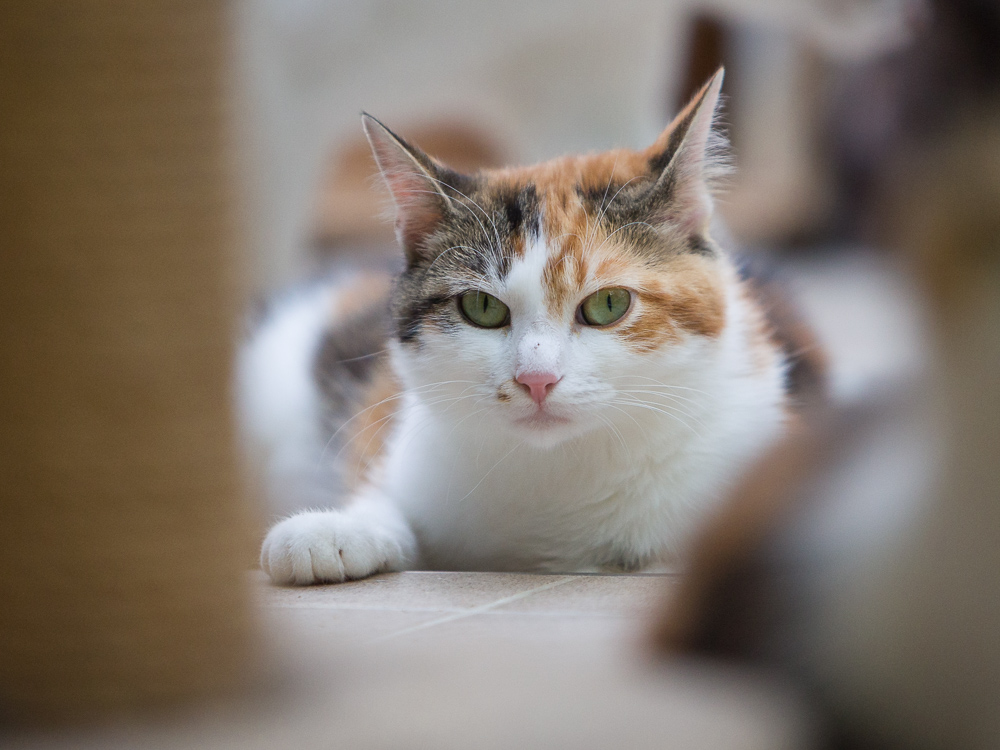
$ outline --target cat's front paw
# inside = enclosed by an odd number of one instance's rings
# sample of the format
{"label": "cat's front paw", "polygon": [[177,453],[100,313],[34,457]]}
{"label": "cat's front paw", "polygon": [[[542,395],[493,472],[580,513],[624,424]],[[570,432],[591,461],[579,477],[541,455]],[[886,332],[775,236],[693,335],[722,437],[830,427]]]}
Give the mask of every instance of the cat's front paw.
{"label": "cat's front paw", "polygon": [[261,566],[276,584],[302,585],[339,582],[366,577],[378,572],[402,569],[405,556],[401,543],[390,530],[342,511],[304,512],[284,520],[273,527],[264,540],[261,552]]}

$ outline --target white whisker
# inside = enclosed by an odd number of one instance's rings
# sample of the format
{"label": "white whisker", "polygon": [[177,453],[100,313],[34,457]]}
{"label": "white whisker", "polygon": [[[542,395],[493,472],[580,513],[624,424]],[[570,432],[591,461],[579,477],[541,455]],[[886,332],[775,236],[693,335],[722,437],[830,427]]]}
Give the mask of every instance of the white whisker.
{"label": "white whisker", "polygon": [[502,462],[513,453],[517,449],[524,443],[518,443],[494,464],[489,471],[488,470],[479,481],[459,502],[463,501],[469,497]]}
{"label": "white whisker", "polygon": [[643,221],[634,221],[636,222],[631,222],[619,227],[609,234],[604,239],[594,252],[599,252],[610,239],[616,234],[633,225],[643,225],[648,227],[655,232],[657,229],[647,222]]}
{"label": "white whisker", "polygon": [[342,423],[326,442],[318,458],[317,467],[321,464],[329,447],[340,433],[352,423],[366,413],[388,402],[404,398],[409,395],[416,395],[428,390],[452,384],[465,383],[475,383],[475,381],[467,380],[449,380],[430,383],[408,389],[403,389],[357,412]]}
{"label": "white whisker", "polygon": [[631,407],[641,408],[670,417],[692,431],[700,438],[702,435],[677,414],[682,414],[691,419],[702,427],[707,429],[706,426],[694,417],[669,406],[660,404],[652,404],[648,402],[636,399],[617,399],[607,403]]}

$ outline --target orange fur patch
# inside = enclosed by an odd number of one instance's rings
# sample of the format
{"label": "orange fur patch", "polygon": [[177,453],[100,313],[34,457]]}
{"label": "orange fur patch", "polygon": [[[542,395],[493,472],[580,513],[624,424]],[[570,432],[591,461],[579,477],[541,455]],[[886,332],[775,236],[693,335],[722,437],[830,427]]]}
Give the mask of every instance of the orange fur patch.
{"label": "orange fur patch", "polygon": [[383,363],[377,370],[363,397],[357,417],[347,426],[345,440],[347,457],[345,463],[347,469],[345,478],[350,488],[355,489],[370,477],[372,471],[377,470],[380,459],[384,453],[388,436],[392,433],[393,424],[399,405],[398,395],[400,391],[399,383],[387,364]]}
{"label": "orange fur patch", "polygon": [[636,291],[639,298],[637,310],[628,316],[621,327],[621,334],[632,348],[641,352],[654,350],[664,344],[677,339],[681,331],[711,338],[718,337],[725,324],[724,284],[717,262],[699,257],[686,255],[677,257],[662,271],[651,273]]}

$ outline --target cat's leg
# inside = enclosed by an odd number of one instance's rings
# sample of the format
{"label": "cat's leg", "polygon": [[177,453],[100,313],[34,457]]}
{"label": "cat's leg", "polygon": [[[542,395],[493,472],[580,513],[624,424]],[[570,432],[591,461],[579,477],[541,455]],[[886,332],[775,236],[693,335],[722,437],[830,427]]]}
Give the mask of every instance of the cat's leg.
{"label": "cat's leg", "polygon": [[308,511],[294,515],[276,524],[267,535],[262,546],[260,564],[275,583],[301,585],[338,582],[366,577],[375,573],[406,569],[416,559],[416,541],[408,523],[398,507],[379,495],[373,493],[360,496],[342,510]]}

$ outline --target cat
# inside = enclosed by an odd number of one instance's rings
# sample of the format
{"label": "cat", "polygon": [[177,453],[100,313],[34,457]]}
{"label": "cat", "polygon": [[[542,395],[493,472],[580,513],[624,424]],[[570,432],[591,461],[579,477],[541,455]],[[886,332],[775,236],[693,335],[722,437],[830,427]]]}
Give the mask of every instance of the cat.
{"label": "cat", "polygon": [[275,524],[262,543],[260,565],[278,585],[337,582],[406,569],[567,572],[634,571],[680,556],[694,529],[712,512],[743,469],[780,437],[794,412],[796,360],[776,334],[752,285],[709,235],[713,184],[724,168],[723,139],[714,126],[724,72],[720,69],[649,148],[560,158],[535,166],[459,174],[425,154],[365,113],[363,126],[394,202],[398,240],[406,267],[390,286],[371,276],[331,283],[297,312],[279,315],[250,345],[253,366],[287,368],[262,341],[287,333],[310,343],[297,381],[315,383],[314,396],[279,417],[286,420],[326,405],[327,435],[315,428],[304,438],[336,454],[347,498],[329,497],[330,509],[299,512]]}

